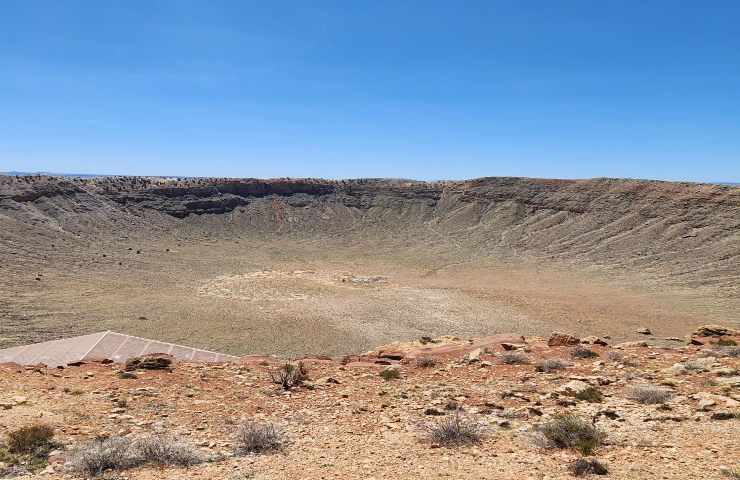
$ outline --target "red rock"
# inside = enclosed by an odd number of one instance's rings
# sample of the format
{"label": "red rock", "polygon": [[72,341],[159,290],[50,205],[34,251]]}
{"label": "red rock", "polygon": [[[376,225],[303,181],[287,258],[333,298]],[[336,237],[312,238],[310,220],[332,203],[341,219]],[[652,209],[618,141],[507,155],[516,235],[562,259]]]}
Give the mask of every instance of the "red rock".
{"label": "red rock", "polygon": [[378,357],[381,358],[393,360],[401,360],[407,355],[403,352],[399,351],[381,351],[378,353]]}
{"label": "red rock", "polygon": [[548,341],[548,346],[564,346],[577,345],[580,343],[580,339],[577,337],[569,334],[558,332],[553,332]]}

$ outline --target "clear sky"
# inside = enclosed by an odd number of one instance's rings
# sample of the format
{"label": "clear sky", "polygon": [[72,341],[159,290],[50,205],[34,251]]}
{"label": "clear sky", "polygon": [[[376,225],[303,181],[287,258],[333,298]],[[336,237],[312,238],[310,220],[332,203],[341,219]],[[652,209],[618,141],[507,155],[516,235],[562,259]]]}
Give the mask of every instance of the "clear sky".
{"label": "clear sky", "polygon": [[740,1],[579,0],[445,1],[368,0],[304,1],[5,0],[0,3],[0,170],[114,174],[272,177],[396,177],[426,179],[514,176],[574,178],[603,176],[740,182]]}

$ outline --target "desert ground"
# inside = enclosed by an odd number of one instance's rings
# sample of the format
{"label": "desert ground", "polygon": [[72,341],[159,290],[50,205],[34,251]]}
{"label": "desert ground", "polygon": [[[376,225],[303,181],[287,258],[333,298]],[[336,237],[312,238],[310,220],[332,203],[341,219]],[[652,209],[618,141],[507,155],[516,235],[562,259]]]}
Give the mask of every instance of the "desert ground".
{"label": "desert ground", "polygon": [[[559,479],[574,478],[573,464],[582,456],[577,447],[554,444],[542,433],[563,414],[580,419],[599,441],[584,459],[596,459],[612,479],[733,479],[740,466],[738,377],[738,347],[719,346],[740,340],[739,332],[721,337],[693,337],[693,345],[649,346],[646,341],[604,346],[604,339],[556,337],[582,345],[552,345],[546,338],[506,336],[469,341],[444,338],[392,344],[364,355],[335,360],[312,358],[303,360],[309,378],[287,391],[274,383],[270,374],[283,367],[276,357],[246,357],[236,363],[217,365],[179,363],[155,370],[125,371],[122,365],[91,363],[60,369],[0,365],[0,430],[9,435],[24,426],[43,424],[54,430],[36,470],[42,478],[74,479],[93,475],[86,471],[101,454],[94,442],[154,438],[181,453],[179,458],[160,452],[146,464],[103,463],[103,478],[152,480],[185,478],[254,479],[359,479],[380,478]],[[279,430],[279,443],[263,451],[240,453],[239,427],[249,421]],[[454,417],[475,428],[471,443],[455,445],[431,437],[431,430]],[[0,446],[0,460],[9,476],[21,475],[25,456],[4,453]],[[562,367],[541,372],[540,366],[555,359]],[[660,397],[635,395],[636,387]]]}
{"label": "desert ground", "polygon": [[587,183],[517,179],[493,179],[446,185],[352,182],[172,181],[129,178],[90,180],[3,177],[0,187],[0,259],[0,348],[107,329],[234,354],[266,353],[286,355],[358,353],[395,340],[410,340],[426,335],[478,336],[510,332],[543,336],[554,330],[587,331],[621,340],[637,338],[636,329],[648,326],[658,339],[680,335],[702,323],[740,324],[740,189],[720,186],[603,180]]}
{"label": "desert ground", "polygon": [[553,330],[589,331],[623,340],[639,336],[635,331],[646,326],[662,337],[678,336],[701,323],[728,323],[737,303],[734,299],[710,299],[692,290],[647,290],[635,279],[610,279],[607,273],[576,268],[483,258],[466,262],[425,251],[348,248],[332,241],[258,241],[236,238],[193,243],[161,243],[125,242],[99,250],[95,258],[74,259],[67,256],[15,277],[3,290],[11,321],[6,320],[0,333],[5,344],[28,343],[60,336],[111,330],[234,354],[272,353],[291,355],[314,353],[332,355],[362,352],[391,341],[449,334],[469,336],[513,332],[544,336]]}
{"label": "desert ground", "polygon": [[740,335],[740,187],[609,179],[575,181],[499,178],[429,183],[400,180],[304,180],[0,177],[0,349],[106,330],[236,355],[229,363],[192,363],[159,353],[116,363],[104,357],[55,366],[0,364],[0,478],[145,480],[195,478],[227,480],[437,478],[554,480],[602,474],[615,479],[740,479],[738,342]]}

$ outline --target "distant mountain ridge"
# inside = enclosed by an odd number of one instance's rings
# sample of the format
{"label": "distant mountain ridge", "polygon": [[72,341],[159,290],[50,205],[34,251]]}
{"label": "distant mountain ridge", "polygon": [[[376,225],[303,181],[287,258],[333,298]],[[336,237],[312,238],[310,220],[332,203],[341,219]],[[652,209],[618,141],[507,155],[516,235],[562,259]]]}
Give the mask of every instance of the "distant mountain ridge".
{"label": "distant mountain ridge", "polygon": [[[38,172],[12,171],[0,171],[0,175],[13,176],[43,176],[58,177],[81,178],[112,177],[169,178],[190,179],[208,179],[209,177],[186,176],[180,175],[125,175],[103,174],[75,173],[60,173],[40,171]],[[704,182],[685,180],[676,180],[675,182],[701,183],[718,185],[733,186],[740,186],[740,182],[714,181],[708,181]],[[380,177],[373,179],[380,181],[398,181],[413,182],[418,181],[413,179],[398,179],[387,177]],[[643,179],[636,179],[634,180],[657,181],[663,181],[665,180]],[[238,181],[240,177],[228,177]]]}

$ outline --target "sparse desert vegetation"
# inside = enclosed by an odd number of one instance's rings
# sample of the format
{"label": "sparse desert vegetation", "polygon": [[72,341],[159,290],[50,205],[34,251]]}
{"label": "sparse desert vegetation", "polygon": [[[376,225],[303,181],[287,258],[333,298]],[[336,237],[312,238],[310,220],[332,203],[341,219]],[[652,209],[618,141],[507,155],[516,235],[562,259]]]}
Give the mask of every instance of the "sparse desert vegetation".
{"label": "sparse desert vegetation", "polygon": [[551,358],[543,360],[536,365],[536,370],[540,372],[549,373],[555,371],[564,369],[572,365],[571,363],[565,360],[557,358]]}
{"label": "sparse desert vegetation", "polygon": [[583,346],[577,346],[572,350],[571,355],[574,358],[582,359],[593,358],[598,358],[599,354],[590,349]]}
{"label": "sparse desert vegetation", "polygon": [[448,447],[456,447],[476,444],[482,441],[484,434],[481,425],[465,417],[458,408],[453,414],[446,416],[440,420],[426,427],[428,438],[433,444]]}
{"label": "sparse desert vegetation", "polygon": [[272,423],[263,423],[252,421],[245,421],[239,425],[234,440],[236,455],[243,455],[255,453],[261,453],[274,452],[282,449],[286,443],[285,435],[278,426]]}
{"label": "sparse desert vegetation", "polygon": [[501,355],[501,359],[503,363],[511,365],[525,365],[531,363],[531,359],[523,352],[514,351],[510,352],[505,352]]}
{"label": "sparse desert vegetation", "polygon": [[543,425],[540,430],[546,440],[546,445],[556,448],[571,448],[576,450],[584,456],[590,456],[602,444],[606,437],[606,433],[597,427],[590,421],[573,414],[557,414]]}
{"label": "sparse desert vegetation", "polygon": [[608,468],[604,463],[595,458],[579,458],[571,463],[569,467],[570,471],[577,477],[591,474],[596,475],[604,475],[608,474]]}
{"label": "sparse desert vegetation", "polygon": [[[738,251],[732,227],[737,216],[737,189],[709,185],[698,189],[681,184],[608,179],[558,182],[528,179],[489,179],[439,183],[383,181],[176,179],[117,177],[79,180],[50,177],[0,177],[0,302],[5,320],[0,325],[0,348],[104,330],[109,330],[232,354],[278,354],[289,358],[307,354],[343,355],[366,351],[378,345],[423,336],[485,336],[492,331],[547,336],[552,330],[578,328],[610,335],[615,342],[633,339],[638,326],[662,324],[661,335],[684,335],[701,318],[708,323],[736,322],[740,304],[732,289],[737,285],[737,267],[710,268],[707,253],[721,266]],[[627,226],[637,204],[655,204],[656,217],[676,225],[705,224],[703,254],[698,257],[695,249],[659,249],[650,274],[656,287],[646,290],[641,268],[644,248],[687,242],[677,230],[665,236],[641,236]],[[590,269],[596,260],[616,269],[619,279]],[[681,282],[702,287],[690,291],[664,280],[681,271]],[[504,204],[524,210],[513,218],[499,207]],[[614,242],[621,255],[609,254],[602,242]],[[538,208],[528,211],[533,194],[538,196]],[[683,202],[667,201],[677,191]],[[594,240],[605,233],[610,239]],[[571,238],[574,229],[583,233]]]}
{"label": "sparse desert vegetation", "polygon": [[[368,474],[359,465],[404,479],[441,475],[480,479],[499,471],[515,477],[542,471],[555,480],[608,473],[610,478],[629,479],[639,476],[691,480],[707,472],[719,476],[722,471],[715,457],[706,455],[697,438],[711,438],[710,447],[730,459],[738,452],[736,432],[739,415],[734,395],[738,365],[736,357],[715,357],[700,371],[684,374],[673,366],[701,359],[706,345],[620,346],[626,357],[637,359],[640,366],[626,369],[622,363],[579,358],[560,360],[573,346],[548,346],[548,339],[501,334],[480,339],[438,338],[431,342],[396,343],[352,357],[302,359],[303,368],[312,378],[287,390],[274,381],[278,372],[298,372],[298,362],[262,356],[216,365],[175,361],[166,369],[137,369],[135,377],[120,380],[121,365],[96,362],[56,369],[0,365],[0,393],[1,422],[0,471],[5,477],[40,471],[52,478],[75,476],[150,480],[152,476],[215,478],[268,477],[320,479],[332,471],[348,479],[363,479]],[[522,345],[531,363],[501,361],[513,344]],[[8,452],[9,436],[15,436],[24,451],[41,452],[37,458]],[[553,359],[569,367],[537,375],[536,367]],[[689,460],[679,464],[663,457],[666,447]],[[17,419],[49,417],[45,429]],[[417,367],[416,360],[424,355],[434,360],[434,369]],[[383,371],[403,372],[403,380],[379,378]],[[34,445],[44,445],[51,430],[53,446],[35,449]],[[666,391],[675,393],[666,406]]]}
{"label": "sparse desert vegetation", "polygon": [[[605,474],[615,479],[660,478],[687,480],[720,475],[720,467],[737,457],[738,366],[736,237],[737,194],[725,187],[622,180],[555,181],[492,179],[459,182],[183,179],[0,180],[0,348],[107,329],[237,355],[227,363],[209,364],[193,357],[143,356],[134,359],[92,358],[55,367],[0,364],[0,478],[37,473],[53,480],[75,476],[151,480],[155,478],[344,478],[565,478]],[[55,434],[46,441],[43,429],[16,431],[45,424]],[[656,205],[655,218],[645,218],[643,205]],[[697,319],[730,324],[696,326]],[[654,335],[635,333],[647,324]]]}
{"label": "sparse desert vegetation", "polygon": [[308,379],[308,369],[304,363],[299,361],[300,362],[286,362],[278,368],[270,371],[270,376],[273,382],[274,383],[280,385],[283,390],[288,391],[300,386]]}
{"label": "sparse desert vegetation", "polygon": [[51,426],[44,424],[34,424],[10,431],[7,435],[7,448],[10,453],[19,454],[34,454],[40,450],[44,450],[50,448],[53,444],[54,430]]}
{"label": "sparse desert vegetation", "polygon": [[437,365],[437,360],[434,358],[430,356],[422,356],[416,359],[416,366],[420,368],[432,368]]}
{"label": "sparse desert vegetation", "polygon": [[673,391],[663,387],[658,387],[651,385],[644,384],[640,385],[635,385],[628,388],[628,397],[636,402],[644,404],[663,404],[670,400],[673,396]]}
{"label": "sparse desert vegetation", "polygon": [[121,470],[138,467],[144,465],[189,467],[204,462],[203,456],[198,450],[184,442],[165,436],[153,435],[135,439],[124,437],[99,438],[78,446],[71,452],[68,462],[69,470],[82,476],[89,477],[99,476],[108,471]]}

